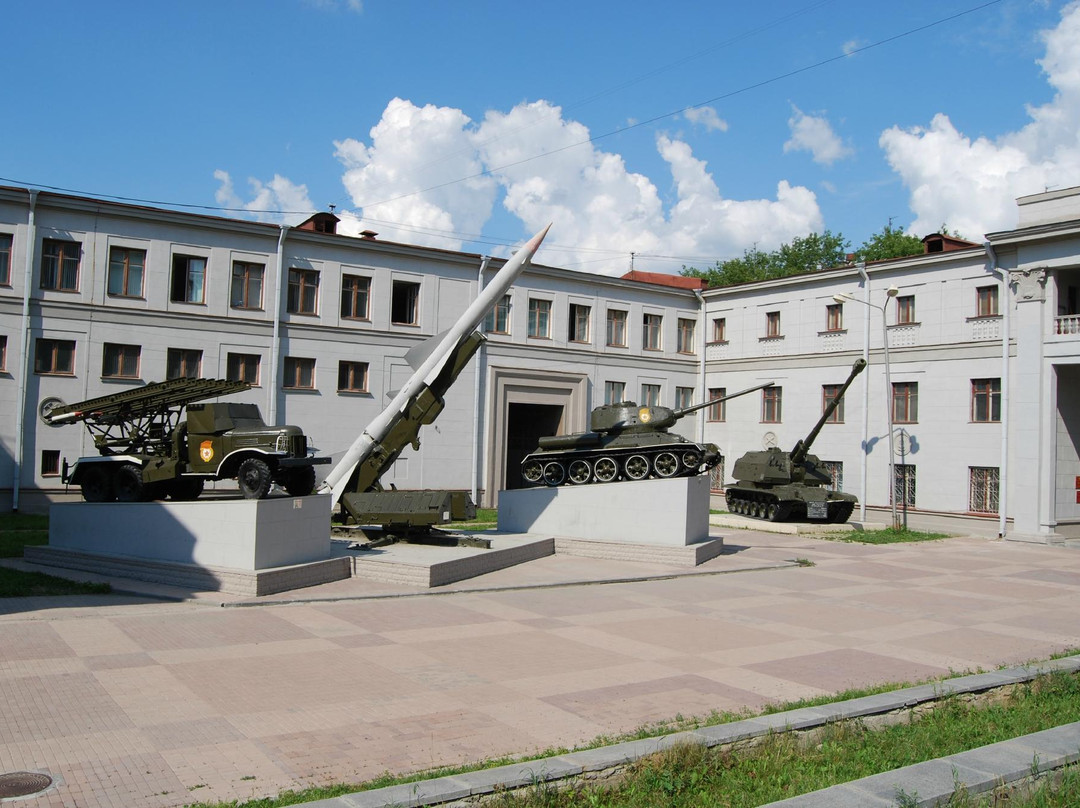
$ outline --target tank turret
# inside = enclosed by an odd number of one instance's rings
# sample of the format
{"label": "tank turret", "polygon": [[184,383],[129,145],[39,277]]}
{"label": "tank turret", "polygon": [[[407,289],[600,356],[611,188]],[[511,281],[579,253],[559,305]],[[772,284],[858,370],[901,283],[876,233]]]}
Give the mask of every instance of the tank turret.
{"label": "tank turret", "polygon": [[721,458],[719,448],[712,443],[700,444],[667,430],[688,415],[726,400],[770,386],[770,382],[723,397],[680,409],[657,406],[639,406],[636,402],[626,401],[597,407],[590,414],[590,432],[540,438],[539,447],[521,462],[522,475],[527,484],[557,486],[566,482],[577,485],[625,480],[641,480],[649,477],[666,478],[697,475],[713,468]]}
{"label": "tank turret", "polygon": [[867,365],[861,357],[853,365],[850,375],[825,408],[816,424],[806,437],[798,441],[789,453],[775,447],[762,451],[749,452],[737,459],[731,471],[737,483],[725,490],[728,508],[733,513],[776,521],[798,518],[843,522],[849,518],[857,501],[856,497],[830,488],[831,476],[821,465],[821,460],[808,452],[821,429],[839,405],[846,391],[855,378]]}

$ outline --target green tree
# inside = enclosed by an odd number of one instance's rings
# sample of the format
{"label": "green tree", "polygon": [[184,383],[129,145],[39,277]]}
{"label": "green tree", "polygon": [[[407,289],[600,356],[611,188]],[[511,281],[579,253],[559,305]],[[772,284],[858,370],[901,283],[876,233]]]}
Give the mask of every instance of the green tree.
{"label": "green tree", "polygon": [[901,228],[893,228],[890,221],[881,231],[873,234],[863,244],[856,253],[856,260],[868,262],[923,254],[923,242],[919,237],[907,234]]}
{"label": "green tree", "polygon": [[834,234],[827,230],[822,233],[811,233],[804,237],[799,237],[771,252],[765,252],[755,247],[745,251],[742,257],[719,261],[712,267],[702,270],[692,267],[684,267],[680,275],[706,279],[710,287],[715,287],[783,277],[803,272],[832,267],[844,263],[849,242],[840,233]]}

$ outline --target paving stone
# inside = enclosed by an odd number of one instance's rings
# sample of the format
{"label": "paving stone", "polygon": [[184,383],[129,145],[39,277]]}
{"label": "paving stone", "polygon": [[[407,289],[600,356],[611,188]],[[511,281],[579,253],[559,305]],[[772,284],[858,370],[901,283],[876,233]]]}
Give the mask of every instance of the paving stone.
{"label": "paving stone", "polygon": [[869,794],[879,799],[890,799],[895,801],[901,791],[910,797],[918,796],[918,805],[933,805],[935,800],[947,798],[961,784],[973,793],[982,793],[991,789],[999,782],[998,778],[988,776],[984,773],[955,763],[947,759],[937,759],[861,779],[850,784],[852,788]]}
{"label": "paving stone", "polygon": [[1006,782],[1022,779],[1031,773],[1033,758],[1031,748],[1016,740],[1008,740],[949,756],[947,760],[961,766],[986,773],[989,777]]}
{"label": "paving stone", "polygon": [[1014,740],[1013,743],[1022,744],[1034,753],[1029,755],[1029,763],[1037,754],[1039,770],[1043,771],[1077,762],[1080,758],[1080,721],[1054,728],[1030,734]]}
{"label": "paving stone", "polygon": [[583,770],[581,765],[560,757],[556,757],[454,775],[454,780],[468,786],[470,795],[486,794],[501,788],[517,788],[569,777],[581,774]]}
{"label": "paving stone", "polygon": [[847,784],[843,784],[771,803],[761,808],[897,808],[895,799],[883,799],[851,787]]}

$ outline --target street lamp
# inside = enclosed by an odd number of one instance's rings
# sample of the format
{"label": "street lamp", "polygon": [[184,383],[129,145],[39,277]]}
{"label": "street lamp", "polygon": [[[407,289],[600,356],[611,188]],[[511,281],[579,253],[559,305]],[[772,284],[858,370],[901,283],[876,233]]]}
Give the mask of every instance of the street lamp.
{"label": "street lamp", "polygon": [[[889,461],[889,492],[893,530],[898,529],[899,524],[897,516],[895,489],[895,458],[893,434],[894,430],[893,413],[894,406],[890,372],[889,345],[885,304],[879,305],[853,296],[847,293],[840,293],[833,296],[834,301],[838,303],[851,302],[857,302],[880,311],[882,315],[883,349],[886,391],[886,403],[888,423]],[[887,300],[896,297],[899,291],[896,286],[890,286],[886,291]]]}

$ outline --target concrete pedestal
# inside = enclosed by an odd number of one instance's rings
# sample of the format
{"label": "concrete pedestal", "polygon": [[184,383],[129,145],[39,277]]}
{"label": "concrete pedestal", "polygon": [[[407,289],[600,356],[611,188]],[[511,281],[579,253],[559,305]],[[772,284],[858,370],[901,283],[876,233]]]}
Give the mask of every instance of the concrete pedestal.
{"label": "concrete pedestal", "polygon": [[709,479],[707,475],[674,479],[512,490],[499,492],[498,528],[502,531],[540,534],[585,540],[671,547],[683,547],[709,539]]}
{"label": "concrete pedestal", "polygon": [[245,594],[264,594],[349,577],[348,563],[331,558],[330,525],[330,497],[323,496],[269,498],[262,500],[198,500],[189,502],[115,503],[69,503],[51,507],[49,546],[28,549],[27,560],[38,563],[187,586]]}

